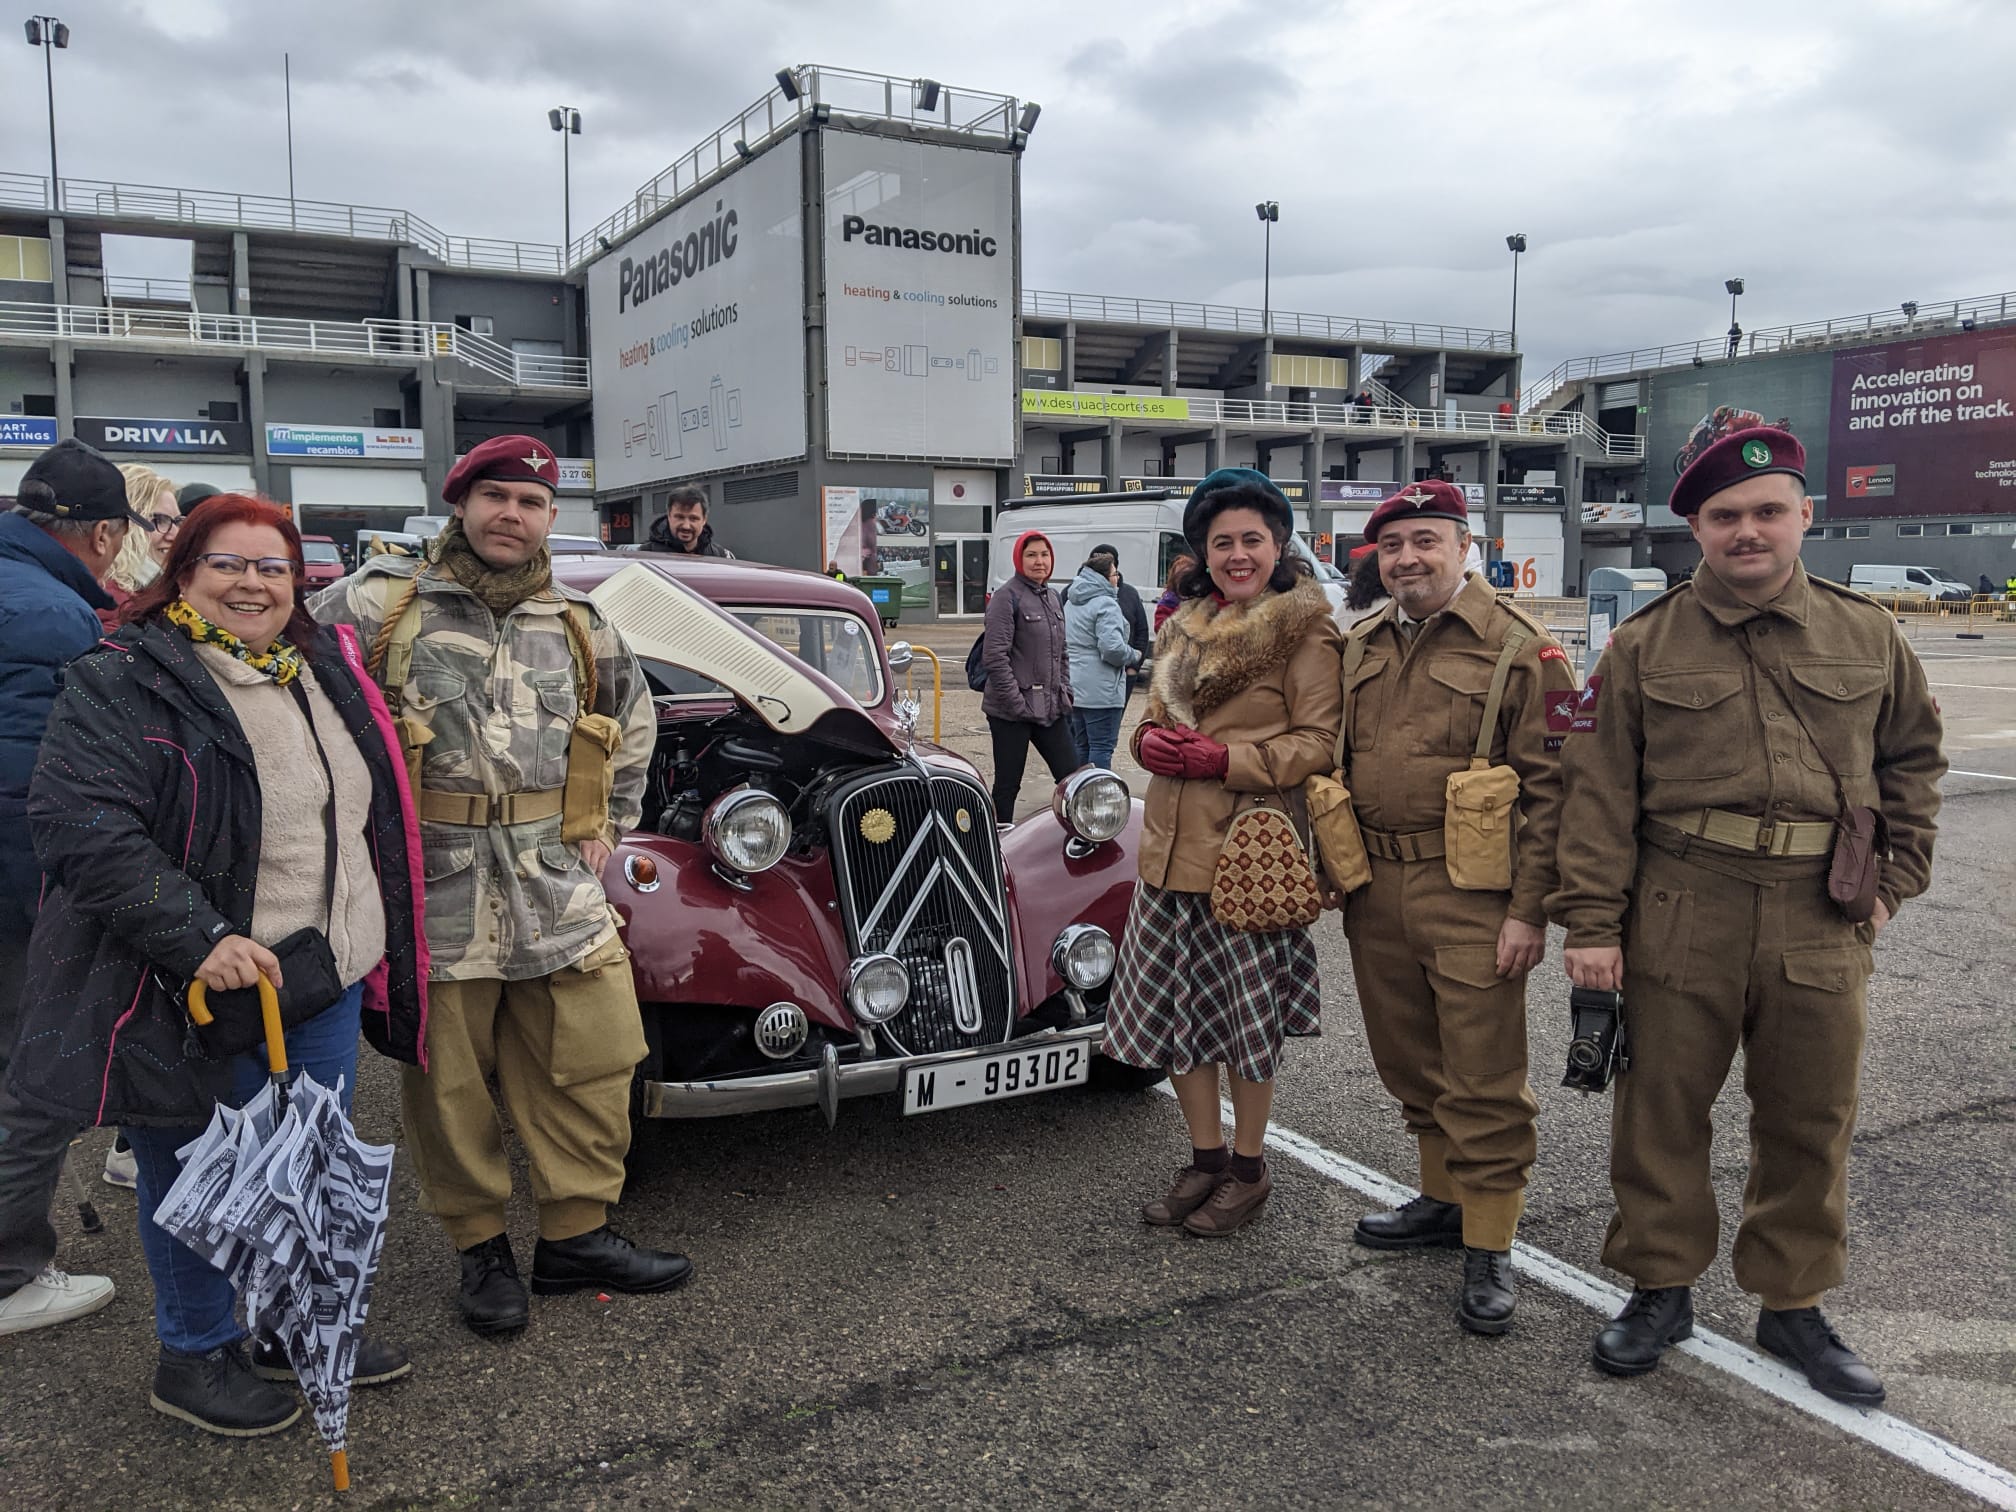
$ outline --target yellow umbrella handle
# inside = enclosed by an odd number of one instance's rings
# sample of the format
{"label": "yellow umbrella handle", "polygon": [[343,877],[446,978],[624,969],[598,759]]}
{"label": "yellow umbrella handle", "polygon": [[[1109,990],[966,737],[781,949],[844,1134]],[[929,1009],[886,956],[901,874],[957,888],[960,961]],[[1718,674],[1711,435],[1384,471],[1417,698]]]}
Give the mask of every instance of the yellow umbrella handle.
{"label": "yellow umbrella handle", "polygon": [[333,1489],[339,1492],[347,1492],[350,1488],[350,1478],[346,1451],[333,1449],[330,1453],[332,1471]]}
{"label": "yellow umbrella handle", "polygon": [[[269,1062],[269,1069],[274,1076],[285,1076],[288,1067],[277,989],[262,971],[257,984]],[[192,1021],[200,1027],[215,1021],[207,1006],[207,992],[205,984],[200,978],[192,981],[188,994],[188,1007]]]}

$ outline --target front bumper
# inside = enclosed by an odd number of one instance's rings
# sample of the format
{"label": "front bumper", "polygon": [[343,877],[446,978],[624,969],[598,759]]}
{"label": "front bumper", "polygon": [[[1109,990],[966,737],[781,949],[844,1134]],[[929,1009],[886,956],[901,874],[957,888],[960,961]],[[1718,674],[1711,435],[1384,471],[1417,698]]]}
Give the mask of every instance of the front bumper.
{"label": "front bumper", "polygon": [[1019,1048],[1075,1042],[1097,1043],[1104,1035],[1104,1022],[1089,1022],[1032,1034],[981,1049],[912,1057],[892,1056],[842,1065],[832,1044],[825,1045],[820,1065],[809,1069],[698,1082],[644,1082],[641,1102],[646,1117],[683,1119],[730,1116],[782,1109],[817,1106],[825,1111],[829,1125],[834,1121],[840,1100],[897,1093],[907,1068],[947,1066]]}

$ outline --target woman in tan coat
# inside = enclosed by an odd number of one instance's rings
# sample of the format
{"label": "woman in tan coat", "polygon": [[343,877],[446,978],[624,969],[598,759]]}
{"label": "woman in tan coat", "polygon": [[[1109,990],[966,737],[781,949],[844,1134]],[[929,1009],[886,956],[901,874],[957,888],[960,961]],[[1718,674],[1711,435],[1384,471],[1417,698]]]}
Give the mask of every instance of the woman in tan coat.
{"label": "woman in tan coat", "polygon": [[[1180,585],[1182,602],[1157,637],[1150,699],[1133,743],[1137,761],[1152,773],[1140,849],[1140,879],[1122,946],[1104,1050],[1123,1064],[1168,1070],[1191,1136],[1193,1156],[1168,1193],[1142,1209],[1144,1221],[1209,1237],[1230,1234],[1257,1215],[1272,1189],[1262,1153],[1283,1037],[1318,1033],[1321,985],[1308,929],[1249,934],[1216,921],[1208,893],[1234,815],[1261,795],[1280,794],[1306,834],[1302,783],[1332,766],[1340,719],[1340,641],[1325,594],[1307,564],[1285,554],[1293,517],[1288,500],[1261,472],[1219,469],[1199,484],[1185,509],[1184,534],[1199,563]],[[1233,1147],[1226,1149],[1220,1118],[1220,1066],[1228,1073],[1236,1122]]]}

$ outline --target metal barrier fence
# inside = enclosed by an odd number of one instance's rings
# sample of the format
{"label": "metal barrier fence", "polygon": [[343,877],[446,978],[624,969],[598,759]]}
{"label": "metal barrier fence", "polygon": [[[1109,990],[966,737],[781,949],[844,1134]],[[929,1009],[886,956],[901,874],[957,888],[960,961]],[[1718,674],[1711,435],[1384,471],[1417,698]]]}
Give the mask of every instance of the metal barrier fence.
{"label": "metal barrier fence", "polygon": [[2016,623],[2016,602],[2004,595],[1975,595],[1968,600],[1934,601],[1921,594],[1868,594],[1869,598],[1888,610],[1902,622],[1964,622],[1970,626],[1997,623]]}

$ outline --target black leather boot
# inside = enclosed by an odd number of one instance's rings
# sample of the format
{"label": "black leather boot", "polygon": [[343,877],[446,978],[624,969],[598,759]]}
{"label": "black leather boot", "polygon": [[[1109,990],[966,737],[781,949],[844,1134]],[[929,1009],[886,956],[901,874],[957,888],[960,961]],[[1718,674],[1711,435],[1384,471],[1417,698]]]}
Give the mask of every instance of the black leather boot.
{"label": "black leather boot", "polygon": [[1598,1333],[1592,1355],[1597,1368],[1614,1375],[1631,1376],[1651,1372],[1667,1347],[1692,1337],[1693,1311],[1690,1287],[1635,1289],[1618,1317]]}
{"label": "black leather boot", "polygon": [[[367,1335],[359,1338],[353,1365],[352,1387],[365,1388],[387,1384],[410,1375],[413,1369],[409,1354],[399,1346],[388,1344]],[[253,1373],[263,1380],[292,1383],[298,1375],[279,1339],[261,1337],[253,1341],[251,1361]]]}
{"label": "black leather boot", "polygon": [[1879,1378],[1836,1334],[1818,1307],[1779,1311],[1761,1308],[1755,1337],[1761,1348],[1799,1367],[1815,1390],[1834,1400],[1854,1406],[1875,1407],[1885,1401],[1886,1391]]}
{"label": "black leather boot", "polygon": [[1459,1306],[1459,1321],[1467,1331],[1488,1335],[1504,1334],[1512,1325],[1516,1299],[1509,1252],[1466,1247],[1464,1270]]}
{"label": "black leather boot", "polygon": [[183,1353],[161,1346],[149,1403],[157,1410],[214,1434],[231,1437],[253,1437],[279,1432],[291,1426],[301,1415],[302,1408],[294,1396],[256,1378],[245,1359],[242,1341],[198,1354]]}
{"label": "black leather boot", "polygon": [[1416,1197],[1395,1210],[1367,1215],[1359,1220],[1354,1229],[1354,1240],[1361,1246],[1377,1249],[1402,1249],[1426,1247],[1454,1247],[1462,1245],[1462,1210],[1460,1205],[1440,1201],[1424,1194]]}
{"label": "black leather boot", "polygon": [[529,1320],[529,1301],[525,1287],[520,1281],[507,1235],[500,1234],[460,1253],[461,1273],[459,1304],[465,1323],[475,1333],[486,1336],[515,1332],[524,1328]]}
{"label": "black leather boot", "polygon": [[683,1255],[640,1248],[606,1225],[582,1235],[561,1241],[539,1240],[535,1249],[531,1290],[543,1295],[593,1289],[632,1294],[645,1294],[669,1291],[685,1283],[693,1273],[692,1263]]}

